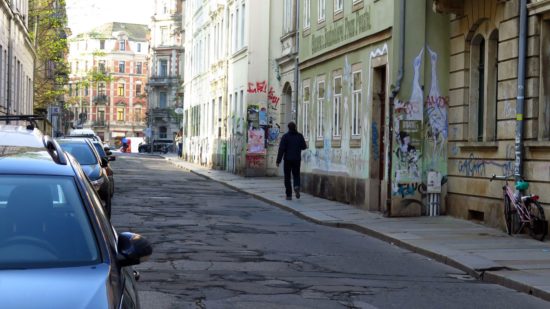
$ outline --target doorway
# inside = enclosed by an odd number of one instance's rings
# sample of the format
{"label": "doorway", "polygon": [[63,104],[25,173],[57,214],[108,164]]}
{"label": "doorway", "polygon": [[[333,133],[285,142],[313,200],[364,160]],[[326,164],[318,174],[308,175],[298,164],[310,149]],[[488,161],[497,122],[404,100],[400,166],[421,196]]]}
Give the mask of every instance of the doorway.
{"label": "doorway", "polygon": [[369,202],[369,210],[380,211],[385,210],[385,205],[388,198],[389,191],[387,186],[388,182],[385,176],[387,173],[388,162],[386,162],[387,144],[386,137],[387,125],[386,121],[387,107],[387,65],[382,65],[373,68],[372,77],[372,103],[372,118],[370,130],[371,135],[370,138],[371,142],[370,157],[370,194],[371,198]]}

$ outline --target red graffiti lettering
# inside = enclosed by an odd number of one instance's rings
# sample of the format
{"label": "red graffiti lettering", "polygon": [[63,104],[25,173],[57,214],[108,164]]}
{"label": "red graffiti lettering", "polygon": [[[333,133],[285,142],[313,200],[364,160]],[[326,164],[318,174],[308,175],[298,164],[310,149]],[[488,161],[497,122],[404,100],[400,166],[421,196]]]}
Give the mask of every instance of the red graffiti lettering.
{"label": "red graffiti lettering", "polygon": [[256,93],[257,91],[255,87],[254,88],[254,83],[250,82],[248,82],[248,88],[247,93]]}
{"label": "red graffiti lettering", "polygon": [[426,106],[429,108],[435,107],[442,108],[447,107],[449,103],[449,99],[450,98],[441,96],[437,97],[432,96],[428,96],[426,100]]}
{"label": "red graffiti lettering", "polygon": [[261,81],[263,82],[256,82],[256,88],[257,92],[260,92],[265,93],[267,90],[267,82],[265,81]]}

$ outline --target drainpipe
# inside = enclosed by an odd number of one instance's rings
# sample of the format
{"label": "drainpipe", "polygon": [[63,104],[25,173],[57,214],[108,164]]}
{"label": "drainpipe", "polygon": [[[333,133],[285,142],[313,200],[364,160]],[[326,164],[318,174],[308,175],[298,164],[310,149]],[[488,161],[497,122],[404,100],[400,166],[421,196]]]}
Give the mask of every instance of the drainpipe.
{"label": "drainpipe", "polygon": [[516,114],[516,128],[515,151],[515,157],[516,155],[514,174],[517,182],[522,177],[523,163],[523,150],[524,122],[523,120],[524,116],[525,86],[526,64],[526,49],[527,27],[527,0],[520,0],[519,15],[520,13],[519,26],[518,69],[518,80]]}
{"label": "drainpipe", "polygon": [[[399,64],[397,79],[394,86],[392,88],[390,96],[389,116],[388,131],[390,135],[388,144],[390,156],[392,152],[393,119],[394,103],[395,99],[400,90],[404,74],[404,64],[405,42],[405,32],[406,10],[406,0],[400,0],[400,12],[399,31],[400,35],[398,52],[399,52]],[[387,215],[391,215],[391,198],[388,197],[391,191],[391,171],[388,171],[387,191],[386,204],[387,207],[386,212]],[[391,169],[391,166],[388,168]]]}
{"label": "drainpipe", "polygon": [[299,55],[300,39],[299,41],[300,33],[299,29],[300,22],[299,24],[300,10],[300,5],[298,0],[295,1],[296,5],[295,28],[295,44],[296,48],[295,57],[294,88],[294,101],[295,117],[293,120],[296,124],[298,120],[298,112],[299,78]]}

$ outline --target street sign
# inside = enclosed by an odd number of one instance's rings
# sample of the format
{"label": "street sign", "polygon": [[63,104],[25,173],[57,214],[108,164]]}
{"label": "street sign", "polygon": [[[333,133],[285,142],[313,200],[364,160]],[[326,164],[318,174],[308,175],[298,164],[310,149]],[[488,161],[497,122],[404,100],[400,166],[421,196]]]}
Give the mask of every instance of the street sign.
{"label": "street sign", "polygon": [[147,137],[151,137],[151,128],[146,128],[145,130],[145,134]]}
{"label": "street sign", "polygon": [[183,108],[176,108],[175,111],[176,114],[183,114]]}

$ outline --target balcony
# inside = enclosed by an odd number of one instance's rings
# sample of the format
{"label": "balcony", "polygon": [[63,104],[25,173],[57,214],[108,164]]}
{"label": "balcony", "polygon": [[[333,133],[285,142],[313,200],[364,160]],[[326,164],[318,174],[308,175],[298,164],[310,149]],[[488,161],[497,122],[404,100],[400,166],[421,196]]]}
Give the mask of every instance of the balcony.
{"label": "balcony", "polygon": [[106,121],[104,120],[100,120],[92,122],[92,126],[95,127],[105,127],[106,125]]}
{"label": "balcony", "polygon": [[180,84],[180,80],[179,76],[171,76],[165,75],[167,76],[150,76],[147,83],[150,87],[171,86],[175,86]]}
{"label": "balcony", "polygon": [[109,97],[107,95],[102,94],[94,96],[93,101],[96,104],[108,104],[109,100]]}

